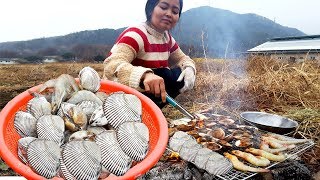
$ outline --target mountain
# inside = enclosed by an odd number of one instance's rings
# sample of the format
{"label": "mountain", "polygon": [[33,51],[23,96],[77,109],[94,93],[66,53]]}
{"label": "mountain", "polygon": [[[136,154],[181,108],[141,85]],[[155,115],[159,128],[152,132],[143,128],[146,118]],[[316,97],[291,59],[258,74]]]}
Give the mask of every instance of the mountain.
{"label": "mountain", "polygon": [[[192,56],[203,56],[203,46],[207,55],[213,57],[234,57],[243,52],[273,38],[279,37],[298,36],[307,35],[297,29],[283,26],[264,17],[254,14],[238,14],[230,11],[206,6],[195,8],[182,13],[180,20],[176,27],[171,32],[173,36],[185,52]],[[109,51],[118,36],[125,28],[118,29],[103,29],[77,32],[63,36],[36,39],[27,41],[23,41],[0,43],[0,57],[4,57],[4,54],[11,54],[22,56],[38,54],[46,55],[63,54],[61,53],[71,52],[78,56],[87,58],[93,54],[99,52],[89,53],[85,56],[79,54],[80,50],[91,48],[92,49],[98,47],[103,49],[99,53],[105,51]],[[74,51],[78,50],[78,54]]]}

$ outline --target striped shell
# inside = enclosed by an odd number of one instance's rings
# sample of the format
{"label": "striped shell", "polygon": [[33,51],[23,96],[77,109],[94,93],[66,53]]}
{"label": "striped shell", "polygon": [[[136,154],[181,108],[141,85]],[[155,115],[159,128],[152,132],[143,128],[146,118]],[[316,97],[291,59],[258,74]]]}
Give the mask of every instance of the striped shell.
{"label": "striped shell", "polygon": [[117,134],[117,138],[121,147],[125,153],[129,155],[132,159],[136,161],[140,161],[144,159],[148,151],[149,144],[149,131],[146,125],[142,123],[136,122],[126,122],[122,124],[118,127]]}
{"label": "striped shell", "polygon": [[27,112],[28,112],[33,115],[36,119],[39,119],[41,116],[46,115],[50,115],[52,110],[51,105],[46,99],[46,98],[42,96],[38,96],[31,99],[27,104]]}
{"label": "striped shell", "polygon": [[47,140],[41,139],[36,139],[29,144],[27,151],[27,155],[29,166],[38,174],[46,178],[50,179],[54,177],[56,175],[59,168],[60,149],[58,145],[55,142]]}
{"label": "striped shell", "polygon": [[18,156],[22,162],[25,162],[23,163],[27,164],[27,150],[28,146],[32,141],[38,139],[34,137],[25,137],[18,140]]}
{"label": "striped shell", "polygon": [[211,150],[207,148],[203,148],[199,149],[195,157],[194,162],[194,163],[198,168],[203,169],[204,169],[207,162],[210,156],[211,156],[212,150]]}
{"label": "striped shell", "polygon": [[220,175],[225,174],[234,168],[231,162],[226,158],[218,153],[212,151],[212,152],[205,166],[205,170],[214,175]]}
{"label": "striped shell", "polygon": [[100,81],[101,79],[99,75],[93,68],[89,67],[85,67],[79,72],[79,76],[80,86],[84,89],[93,92],[97,92],[99,90],[100,86]]}
{"label": "striped shell", "polygon": [[173,150],[177,152],[179,152],[184,142],[191,139],[195,139],[193,137],[185,132],[181,131],[177,131],[170,139],[169,143],[169,147]]}
{"label": "striped shell", "polygon": [[102,102],[93,92],[85,90],[81,90],[72,95],[72,97],[68,100],[67,101],[68,103],[77,104],[83,101],[92,101],[98,103],[100,105],[102,105]]}
{"label": "striped shell", "polygon": [[66,143],[62,151],[62,158],[63,164],[62,169],[65,169],[61,172],[68,172],[68,174],[64,174],[64,176],[68,177],[72,177],[72,176],[76,179],[81,180],[98,179],[99,176],[101,171],[101,154],[99,146],[94,142],[88,141],[73,141]]}
{"label": "striped shell", "polygon": [[90,118],[95,110],[99,108],[101,105],[100,106],[97,102],[91,101],[83,101],[77,104],[77,106],[81,108],[86,115],[88,120],[89,118],[90,120]]}
{"label": "striped shell", "polygon": [[38,119],[37,124],[37,130],[38,138],[49,140],[51,140],[55,142],[60,145],[63,143],[64,137],[65,125],[63,120],[60,116],[54,115],[45,115]]}
{"label": "striped shell", "polygon": [[14,122],[14,126],[16,130],[21,137],[29,137],[27,136],[36,137],[37,135],[36,128],[36,124],[37,120],[34,116],[29,113],[21,111],[18,111],[15,115]]}
{"label": "striped shell", "polygon": [[180,156],[183,160],[185,160],[189,162],[193,162],[197,154],[198,150],[202,148],[200,144],[199,145],[195,139],[191,139],[186,141],[185,141],[182,146],[179,152],[178,152]]}
{"label": "striped shell", "polygon": [[128,121],[132,121],[141,122],[142,109],[141,102],[135,95],[130,94],[126,94],[123,92],[117,92],[109,95],[107,99],[104,101],[103,106],[103,110],[104,114],[108,120],[110,125],[114,128],[116,128],[121,124]]}
{"label": "striped shell", "polygon": [[114,174],[120,176],[126,173],[129,169],[131,165],[132,161],[130,157],[124,153],[119,144],[117,140],[116,134],[115,131],[111,130],[107,130],[107,131],[100,133],[96,138],[96,142],[100,148],[101,149],[102,159],[102,164],[105,169]]}

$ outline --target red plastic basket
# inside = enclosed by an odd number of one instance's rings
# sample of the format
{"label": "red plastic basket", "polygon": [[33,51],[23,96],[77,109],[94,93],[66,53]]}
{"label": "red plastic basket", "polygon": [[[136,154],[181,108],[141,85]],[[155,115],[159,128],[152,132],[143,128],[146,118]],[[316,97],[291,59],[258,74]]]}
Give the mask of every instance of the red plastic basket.
{"label": "red plastic basket", "polygon": [[[123,91],[123,92],[136,95],[141,101],[143,110],[142,117],[142,121],[145,123],[149,130],[150,136],[149,147],[149,151],[145,159],[134,166],[122,176],[109,176],[106,180],[115,179],[134,179],[144,174],[156,164],[165,150],[168,140],[168,134],[167,121],[159,108],[148,98],[139,92],[127,86],[114,82],[106,80],[102,80],[100,90],[107,93],[118,91]],[[45,179],[45,178],[33,172],[30,167],[27,166],[19,160],[17,153],[17,142],[20,138],[13,125],[15,113],[20,110],[25,110],[26,104],[32,97],[29,93],[28,90],[34,91],[40,87],[39,86],[33,87],[20,94],[11,100],[3,109],[0,113],[0,154],[3,160],[16,172],[28,179]],[[61,178],[53,178],[57,180]]]}

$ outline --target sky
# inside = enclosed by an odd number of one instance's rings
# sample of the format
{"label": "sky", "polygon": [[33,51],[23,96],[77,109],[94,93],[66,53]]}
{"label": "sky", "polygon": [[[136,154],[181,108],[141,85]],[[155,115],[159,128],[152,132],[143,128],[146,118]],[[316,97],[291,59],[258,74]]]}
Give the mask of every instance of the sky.
{"label": "sky", "polygon": [[[66,35],[67,34],[87,30],[93,30],[107,28],[115,29],[132,25],[137,24],[146,20],[144,12],[144,8],[146,0],[0,0],[0,42],[28,40],[38,38]],[[203,6],[210,6],[231,11],[239,14],[250,13],[254,13],[267,18],[285,26],[296,28],[309,35],[320,34],[320,14],[319,10],[320,4],[320,0],[184,0],[183,12],[192,8]]]}

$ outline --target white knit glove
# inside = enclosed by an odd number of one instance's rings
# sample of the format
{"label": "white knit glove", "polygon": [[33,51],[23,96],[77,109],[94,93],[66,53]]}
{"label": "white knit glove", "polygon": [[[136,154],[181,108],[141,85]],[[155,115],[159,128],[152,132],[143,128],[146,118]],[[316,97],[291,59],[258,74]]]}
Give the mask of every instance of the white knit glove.
{"label": "white knit glove", "polygon": [[187,90],[191,90],[194,86],[195,80],[196,78],[194,69],[191,67],[186,67],[181,73],[177,80],[177,82],[181,82],[184,78],[184,87],[179,90],[181,94]]}

